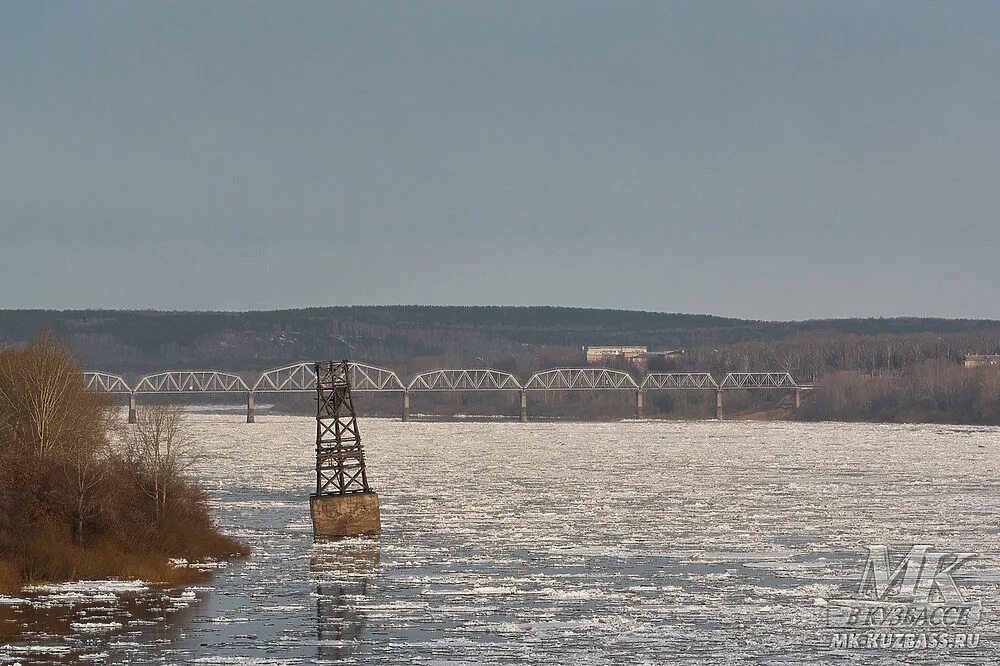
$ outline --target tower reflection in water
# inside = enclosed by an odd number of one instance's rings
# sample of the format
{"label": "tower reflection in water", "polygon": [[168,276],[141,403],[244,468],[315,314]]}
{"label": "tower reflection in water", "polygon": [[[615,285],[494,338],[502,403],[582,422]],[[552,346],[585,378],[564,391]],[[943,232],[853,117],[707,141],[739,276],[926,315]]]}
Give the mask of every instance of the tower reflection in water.
{"label": "tower reflection in water", "polygon": [[310,568],[317,585],[317,610],[318,658],[339,660],[357,654],[361,649],[364,630],[364,604],[376,591],[376,579],[380,556],[379,540],[376,536],[335,540],[317,541],[314,545]]}

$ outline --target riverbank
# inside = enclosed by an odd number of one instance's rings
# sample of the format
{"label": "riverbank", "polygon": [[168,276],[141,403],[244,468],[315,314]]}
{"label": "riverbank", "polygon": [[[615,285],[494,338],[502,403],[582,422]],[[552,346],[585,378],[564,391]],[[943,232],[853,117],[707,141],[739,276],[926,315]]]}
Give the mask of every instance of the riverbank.
{"label": "riverbank", "polygon": [[66,346],[44,333],[27,347],[0,349],[0,593],[16,593],[23,585],[103,578],[139,579],[159,584],[177,584],[193,580],[191,573],[172,565],[171,560],[195,561],[242,557],[249,553],[247,546],[221,533],[209,510],[205,490],[187,472],[200,456],[199,443],[186,428],[185,413],[177,406],[145,405],[136,424],[122,424],[106,397],[86,389],[82,372]]}

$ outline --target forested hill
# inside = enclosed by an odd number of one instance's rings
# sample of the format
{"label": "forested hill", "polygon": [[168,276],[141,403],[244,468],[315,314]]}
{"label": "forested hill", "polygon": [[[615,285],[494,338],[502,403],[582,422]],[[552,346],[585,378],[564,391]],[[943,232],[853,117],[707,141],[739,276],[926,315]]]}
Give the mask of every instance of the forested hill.
{"label": "forested hill", "polygon": [[911,318],[816,320],[797,322],[768,322],[703,315],[554,307],[347,306],[337,307],[245,312],[90,311],[0,310],[0,341],[21,344],[39,330],[49,329],[71,344],[86,367],[122,372],[174,368],[214,367],[237,370],[256,370],[305,359],[346,357],[403,368],[418,364],[453,363],[515,367],[571,359],[584,344],[640,344],[655,349],[683,348],[739,342],[772,340],[796,333],[823,331],[861,334],[948,333],[1000,327],[997,321]]}

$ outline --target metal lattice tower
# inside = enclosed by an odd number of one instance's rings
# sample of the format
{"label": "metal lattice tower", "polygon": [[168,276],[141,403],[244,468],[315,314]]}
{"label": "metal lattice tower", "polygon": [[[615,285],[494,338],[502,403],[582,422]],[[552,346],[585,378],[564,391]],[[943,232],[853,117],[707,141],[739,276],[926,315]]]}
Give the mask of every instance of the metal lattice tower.
{"label": "metal lattice tower", "polygon": [[340,362],[331,361],[316,363],[317,416],[316,461],[316,495],[341,495],[371,492],[367,479],[363,450],[357,424],[356,415],[351,396],[350,367],[348,360]]}

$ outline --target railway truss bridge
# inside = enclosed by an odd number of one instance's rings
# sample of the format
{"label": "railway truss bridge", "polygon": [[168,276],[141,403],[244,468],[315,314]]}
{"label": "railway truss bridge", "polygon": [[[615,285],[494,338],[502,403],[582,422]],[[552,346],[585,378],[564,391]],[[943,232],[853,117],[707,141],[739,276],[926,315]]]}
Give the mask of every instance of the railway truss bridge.
{"label": "railway truss bridge", "polygon": [[[729,373],[719,382],[709,373],[693,372],[654,372],[643,375],[639,381],[628,373],[604,368],[557,368],[536,372],[523,382],[510,373],[492,369],[441,369],[420,373],[406,383],[392,370],[350,361],[349,368],[352,393],[395,393],[401,395],[403,422],[409,419],[411,397],[421,393],[462,392],[507,392],[519,395],[521,422],[528,420],[528,394],[547,392],[578,391],[616,391],[634,393],[636,418],[642,419],[645,394],[652,391],[712,391],[715,395],[715,417],[723,419],[723,393],[736,390],[777,390],[793,392],[795,409],[800,407],[802,392],[812,389],[811,385],[797,383],[788,372],[747,372]],[[138,398],[143,395],[234,394],[245,396],[247,423],[255,422],[255,397],[264,394],[295,393],[316,393],[315,362],[302,362],[265,371],[251,385],[240,375],[219,370],[178,370],[158,372],[140,377],[133,388],[121,375],[94,371],[84,372],[86,386],[89,390],[127,396],[129,407],[129,422],[135,423]]]}

